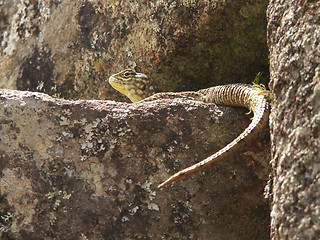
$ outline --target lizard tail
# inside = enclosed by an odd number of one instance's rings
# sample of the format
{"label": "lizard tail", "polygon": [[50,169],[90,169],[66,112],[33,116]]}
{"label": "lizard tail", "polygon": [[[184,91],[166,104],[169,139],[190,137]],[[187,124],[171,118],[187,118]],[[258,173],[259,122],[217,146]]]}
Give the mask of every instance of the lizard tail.
{"label": "lizard tail", "polygon": [[[263,127],[267,124],[268,118],[269,105],[266,96],[257,90],[251,87],[249,96],[246,97],[245,102],[238,104],[241,106],[248,107],[248,97],[249,99],[250,105],[249,109],[253,111],[254,115],[252,121],[246,129],[235,139],[223,148],[217,152],[205,159],[195,164],[176,173],[170,177],[158,186],[159,189],[163,188],[169,184],[176,181],[203,170],[220,161],[224,159],[238,149],[239,144],[247,141],[247,139],[259,131]],[[229,105],[226,101],[222,105]],[[248,93],[247,86],[243,86],[246,87],[246,92]]]}

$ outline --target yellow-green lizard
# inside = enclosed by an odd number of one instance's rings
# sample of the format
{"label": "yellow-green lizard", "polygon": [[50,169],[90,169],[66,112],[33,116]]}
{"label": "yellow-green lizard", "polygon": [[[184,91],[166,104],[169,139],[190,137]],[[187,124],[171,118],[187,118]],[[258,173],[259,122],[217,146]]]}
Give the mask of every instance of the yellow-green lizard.
{"label": "yellow-green lizard", "polygon": [[132,102],[145,101],[149,101],[161,98],[185,97],[206,102],[211,102],[220,105],[246,107],[255,113],[252,121],[248,127],[235,139],[233,141],[217,152],[203,160],[191,166],[176,173],[158,186],[158,188],[162,188],[170,183],[186,177],[197,172],[201,171],[222,160],[231,154],[238,150],[239,143],[246,142],[250,135],[253,135],[258,132],[267,124],[269,112],[269,102],[268,104],[269,93],[260,86],[243,84],[231,84],[220,86],[216,86],[194,92],[193,91],[183,92],[162,92],[152,80],[144,74],[138,73],[131,69],[126,69],[109,77],[109,82],[112,87],[129,98]]}

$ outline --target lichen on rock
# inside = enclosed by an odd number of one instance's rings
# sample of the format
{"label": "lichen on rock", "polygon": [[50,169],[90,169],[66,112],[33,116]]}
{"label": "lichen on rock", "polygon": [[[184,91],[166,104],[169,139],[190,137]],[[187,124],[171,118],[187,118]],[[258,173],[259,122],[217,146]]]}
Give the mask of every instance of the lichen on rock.
{"label": "lichen on rock", "polygon": [[[251,236],[268,236],[268,204],[263,197],[262,191],[266,182],[265,166],[254,160],[255,154],[238,155],[202,173],[171,185],[163,190],[157,189],[157,185],[173,173],[192,164],[211,154],[230,141],[245,128],[250,120],[245,114],[245,110],[222,107],[218,110],[214,105],[185,99],[166,99],[145,103],[132,104],[98,100],[79,100],[75,101],[53,98],[43,93],[27,92],[11,90],[0,90],[0,134],[1,138],[0,145],[1,176],[0,180],[1,202],[0,212],[3,220],[0,226],[2,237],[12,239],[31,239],[52,236],[62,239],[108,237],[115,239],[124,239],[136,236],[155,238],[161,236],[165,238],[187,238],[191,235],[199,239],[208,239],[213,234],[219,238],[225,237],[228,229],[231,225],[234,231],[228,232],[227,237],[243,235],[242,227],[245,221]],[[255,144],[244,151],[256,153],[264,151],[260,144]],[[218,133],[229,128],[240,130],[226,133],[224,138],[218,138]],[[242,221],[236,220],[240,213]],[[238,127],[242,121],[242,128]],[[236,115],[238,120],[234,121]]]}

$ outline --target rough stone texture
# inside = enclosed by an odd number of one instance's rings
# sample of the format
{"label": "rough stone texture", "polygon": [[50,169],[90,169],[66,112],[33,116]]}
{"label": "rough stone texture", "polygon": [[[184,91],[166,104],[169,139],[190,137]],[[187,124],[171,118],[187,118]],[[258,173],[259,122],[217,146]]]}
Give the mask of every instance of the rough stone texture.
{"label": "rough stone texture", "polygon": [[[268,204],[262,194],[268,173],[269,147],[266,135],[248,147],[245,152],[218,165],[207,171],[177,183],[160,192],[154,187],[174,172],[202,159],[220,148],[237,136],[248,125],[248,118],[242,110],[230,110],[222,108],[225,114],[219,117],[215,113],[216,109],[211,105],[183,100],[165,100],[152,103],[131,105],[106,101],[79,101],[75,102],[53,98],[37,93],[1,90],[0,109],[0,177],[0,225],[1,239],[220,239],[267,239],[269,229]],[[263,71],[268,78],[265,11],[268,0],[247,0],[227,1],[223,0],[153,1],[81,1],[65,0],[59,1],[11,0],[0,2],[0,88],[36,91],[67,99],[101,99],[126,100],[105,82],[109,75],[128,67],[134,67],[155,79],[164,91],[195,90],[223,83],[245,82],[250,83],[258,72]]]}
{"label": "rough stone texture", "polygon": [[272,163],[274,171],[272,221],[272,239],[319,239],[320,235],[320,137],[320,49],[319,41],[320,37],[320,1],[272,0],[268,8],[268,38],[270,50],[270,66],[271,78],[270,87],[274,95],[274,102],[271,115]]}
{"label": "rough stone texture", "polygon": [[84,100],[72,101],[53,98],[43,93],[9,90],[0,90],[0,192],[0,229],[1,239],[220,239],[269,239],[269,205],[262,193],[268,177],[269,146],[267,130],[259,140],[246,147],[245,151],[201,173],[171,185],[163,190],[158,190],[156,186],[174,172],[202,159],[220,148],[237,136],[248,125],[249,117],[244,114],[248,110],[222,107],[218,110],[214,105],[183,99],[165,100],[143,103],[131,104],[99,100]]}
{"label": "rough stone texture", "polygon": [[218,0],[210,1],[206,0],[170,1],[157,0],[151,1],[122,1],[106,0],[80,1],[68,0],[58,1],[12,0],[10,1],[0,1],[0,88],[4,88],[45,92],[51,95],[71,99],[110,99],[125,100],[125,98],[112,89],[105,81],[111,73],[115,73],[125,68],[134,67],[157,80],[161,88],[166,91],[196,90],[224,83],[244,82],[251,83],[258,72],[264,72],[266,82],[268,78],[268,65],[266,35],[266,21],[265,12],[268,0],[242,0],[232,1]]}

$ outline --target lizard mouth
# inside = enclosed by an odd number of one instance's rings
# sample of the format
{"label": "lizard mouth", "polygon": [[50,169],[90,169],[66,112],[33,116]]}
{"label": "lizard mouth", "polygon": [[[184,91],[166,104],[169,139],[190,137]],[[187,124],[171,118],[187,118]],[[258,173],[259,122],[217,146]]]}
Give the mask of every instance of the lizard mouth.
{"label": "lizard mouth", "polygon": [[121,80],[117,79],[119,78],[114,77],[114,75],[111,75],[108,80],[111,85],[114,83],[116,84],[129,85],[129,83],[125,81]]}

